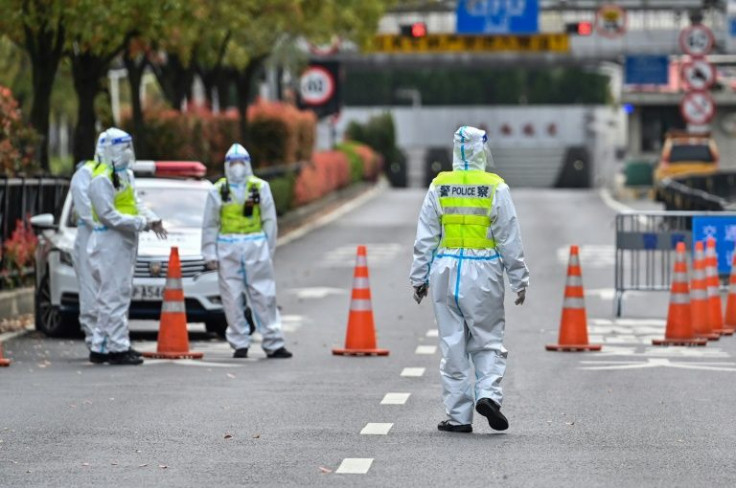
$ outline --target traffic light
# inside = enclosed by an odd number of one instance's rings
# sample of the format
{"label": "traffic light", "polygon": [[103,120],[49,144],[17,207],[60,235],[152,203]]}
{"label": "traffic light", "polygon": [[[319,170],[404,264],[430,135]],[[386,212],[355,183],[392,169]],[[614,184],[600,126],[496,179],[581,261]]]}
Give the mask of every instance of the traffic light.
{"label": "traffic light", "polygon": [[566,33],[575,35],[586,36],[590,36],[593,31],[593,26],[592,22],[584,21],[586,22],[582,22],[566,23]]}
{"label": "traffic light", "polygon": [[427,30],[426,23],[422,22],[415,22],[415,23],[403,25],[400,26],[400,32],[402,36],[410,37],[415,38],[421,38],[427,36]]}

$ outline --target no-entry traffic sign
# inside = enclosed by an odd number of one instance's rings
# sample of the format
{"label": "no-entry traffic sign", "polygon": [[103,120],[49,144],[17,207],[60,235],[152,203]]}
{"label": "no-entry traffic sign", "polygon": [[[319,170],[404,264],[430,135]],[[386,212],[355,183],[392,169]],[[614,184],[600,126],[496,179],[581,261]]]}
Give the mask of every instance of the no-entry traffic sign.
{"label": "no-entry traffic sign", "polygon": [[684,62],[681,66],[681,78],[689,90],[704,90],[709,88],[716,82],[716,67],[704,59],[695,59],[693,60]]}
{"label": "no-entry traffic sign", "polygon": [[679,37],[679,43],[684,53],[694,57],[701,57],[707,55],[712,50],[714,43],[714,37],[712,31],[706,26],[701,24],[697,24],[688,27],[682,30]]}
{"label": "no-entry traffic sign", "polygon": [[708,92],[702,91],[693,91],[686,94],[681,101],[680,106],[681,113],[686,122],[693,125],[703,125],[709,123],[715,114],[715,105],[714,101]]}

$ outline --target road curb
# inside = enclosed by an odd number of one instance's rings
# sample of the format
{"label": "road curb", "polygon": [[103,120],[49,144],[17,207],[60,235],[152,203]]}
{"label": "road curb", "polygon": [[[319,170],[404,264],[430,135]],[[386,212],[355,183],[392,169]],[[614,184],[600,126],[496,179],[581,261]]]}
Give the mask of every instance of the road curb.
{"label": "road curb", "polygon": [[34,305],[34,287],[24,287],[12,290],[0,292],[0,320],[5,319],[10,319],[21,315],[33,313]]}

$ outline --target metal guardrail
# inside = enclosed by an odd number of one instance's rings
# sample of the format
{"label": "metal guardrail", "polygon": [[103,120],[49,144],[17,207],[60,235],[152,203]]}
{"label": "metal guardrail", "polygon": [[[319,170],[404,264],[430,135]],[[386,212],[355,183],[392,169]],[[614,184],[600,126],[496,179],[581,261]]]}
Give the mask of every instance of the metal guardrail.
{"label": "metal guardrail", "polygon": [[28,216],[44,213],[53,213],[58,220],[69,185],[69,179],[56,177],[8,178],[0,176],[0,228],[2,243],[10,236],[15,228],[17,220],[26,220]]}
{"label": "metal guardrail", "polygon": [[633,212],[621,213],[616,216],[615,284],[614,312],[616,317],[621,317],[623,296],[627,291],[669,291],[676,243],[685,241],[689,254],[693,249],[692,221],[693,217],[706,217],[711,216],[736,218],[736,212],[698,212],[658,211],[656,212]]}
{"label": "metal guardrail", "polygon": [[666,210],[689,211],[713,211],[736,210],[736,171],[719,171],[714,173],[694,175],[686,175],[664,179],[658,184],[656,189],[657,199],[665,204]]}

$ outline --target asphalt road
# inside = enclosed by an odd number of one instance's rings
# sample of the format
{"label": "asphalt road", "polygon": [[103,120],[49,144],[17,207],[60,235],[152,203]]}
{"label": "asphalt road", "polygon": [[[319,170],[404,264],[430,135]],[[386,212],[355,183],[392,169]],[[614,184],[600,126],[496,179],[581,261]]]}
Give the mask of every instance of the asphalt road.
{"label": "asphalt road", "polygon": [[[84,344],[78,340],[50,340],[31,332],[3,345],[14,365],[0,371],[0,487],[198,486],[387,486],[650,487],[733,486],[736,479],[734,406],[736,402],[736,338],[724,338],[703,348],[651,348],[647,341],[663,334],[667,294],[633,294],[625,301],[625,318],[615,321],[612,316],[614,214],[593,191],[512,190],[522,225],[532,281],[525,306],[516,308],[508,295],[506,345],[510,351],[503,408],[512,425],[506,433],[494,433],[482,417],[475,418],[473,435],[440,433],[435,426],[444,416],[440,398],[436,329],[430,303],[414,304],[407,278],[417,214],[424,192],[388,190],[331,223],[285,245],[277,251],[278,290],[289,347],[296,354],[292,360],[268,360],[256,345],[249,360],[232,360],[227,344],[209,338],[192,325],[193,349],[205,352],[204,361],[147,361],[143,367],[93,366],[86,362]],[[329,351],[343,344],[357,244],[367,244],[378,344],[392,351],[389,357],[336,357]],[[543,348],[557,339],[569,244],[580,244],[591,340],[604,342],[602,353],[552,353]],[[135,347],[154,350],[155,323],[135,323]],[[404,404],[381,404],[387,393],[403,393]],[[417,368],[415,377],[401,376],[406,368]],[[370,430],[388,434],[360,434],[371,422]]]}

